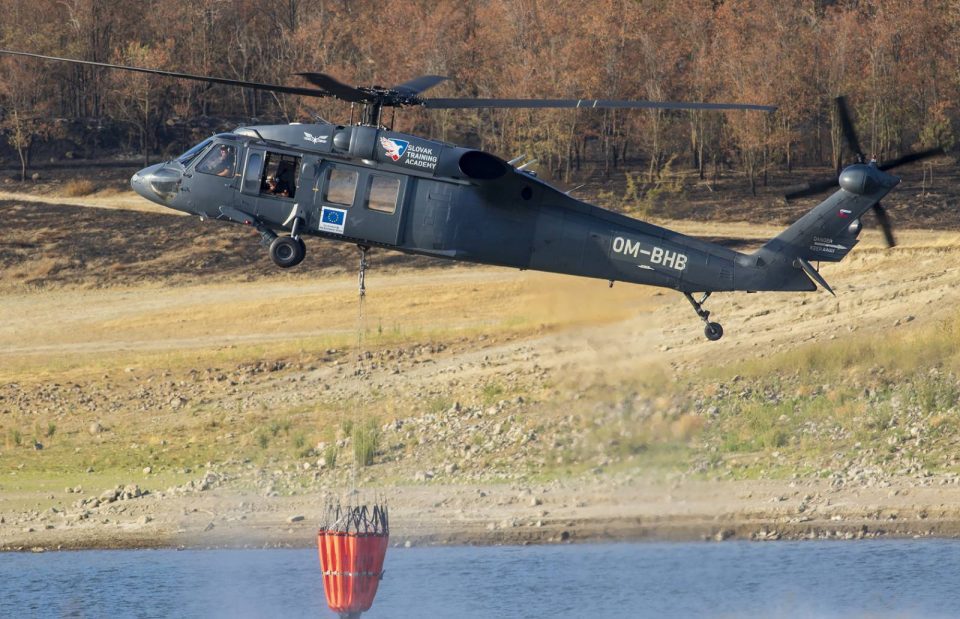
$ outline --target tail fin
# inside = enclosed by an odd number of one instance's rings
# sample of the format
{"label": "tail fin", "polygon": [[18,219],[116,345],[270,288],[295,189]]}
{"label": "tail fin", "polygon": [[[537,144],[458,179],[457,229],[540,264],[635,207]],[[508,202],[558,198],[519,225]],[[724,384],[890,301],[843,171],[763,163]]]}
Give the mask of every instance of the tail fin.
{"label": "tail fin", "polygon": [[899,178],[886,174],[871,164],[855,164],[846,168],[840,176],[839,183],[841,188],[756,252],[756,257],[769,261],[791,260],[837,262],[843,259],[856,243],[860,230],[860,217],[900,182]]}

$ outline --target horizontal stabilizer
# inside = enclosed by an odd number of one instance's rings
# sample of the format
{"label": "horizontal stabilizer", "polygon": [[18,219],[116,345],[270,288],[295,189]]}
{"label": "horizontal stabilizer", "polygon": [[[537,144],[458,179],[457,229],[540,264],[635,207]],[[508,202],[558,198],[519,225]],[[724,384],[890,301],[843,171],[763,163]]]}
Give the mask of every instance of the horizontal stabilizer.
{"label": "horizontal stabilizer", "polygon": [[809,278],[817,284],[829,292],[831,295],[836,296],[836,294],[815,268],[806,260],[802,258],[796,258],[797,262]]}

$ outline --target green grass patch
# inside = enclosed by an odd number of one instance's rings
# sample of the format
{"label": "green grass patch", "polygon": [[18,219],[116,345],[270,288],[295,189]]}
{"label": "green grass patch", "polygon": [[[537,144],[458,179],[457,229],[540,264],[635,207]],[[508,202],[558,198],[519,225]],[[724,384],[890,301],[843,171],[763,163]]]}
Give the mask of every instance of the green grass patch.
{"label": "green grass patch", "polygon": [[354,424],[352,428],[351,441],[353,446],[354,462],[358,467],[365,467],[370,466],[374,463],[374,459],[379,447],[380,439],[380,431],[375,419],[369,419],[361,423]]}
{"label": "green grass patch", "polygon": [[504,386],[497,381],[489,381],[482,386],[480,393],[480,399],[484,405],[491,405],[503,397],[506,392]]}

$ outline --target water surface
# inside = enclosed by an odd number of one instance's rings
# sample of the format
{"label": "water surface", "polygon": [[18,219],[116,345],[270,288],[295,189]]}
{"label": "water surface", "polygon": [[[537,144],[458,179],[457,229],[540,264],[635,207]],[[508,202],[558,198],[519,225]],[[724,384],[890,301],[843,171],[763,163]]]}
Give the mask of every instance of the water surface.
{"label": "water surface", "polygon": [[[960,542],[949,540],[869,540],[853,542],[685,543],[587,544],[552,546],[389,549],[382,582],[373,608],[364,618],[434,617],[477,618],[500,617],[957,617],[960,613]],[[325,605],[316,550],[170,550],[49,552],[41,554],[0,554],[0,617],[336,617]]]}

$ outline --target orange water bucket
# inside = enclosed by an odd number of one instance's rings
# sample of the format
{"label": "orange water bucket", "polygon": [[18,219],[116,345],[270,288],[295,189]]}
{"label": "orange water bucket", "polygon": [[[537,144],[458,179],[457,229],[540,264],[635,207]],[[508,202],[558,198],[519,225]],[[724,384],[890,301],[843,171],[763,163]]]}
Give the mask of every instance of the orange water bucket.
{"label": "orange water bucket", "polygon": [[328,508],[328,516],[318,532],[317,543],[325,593],[328,606],[342,617],[357,617],[371,607],[379,585],[384,573],[383,566],[389,539],[386,507],[375,506],[371,511],[364,507],[350,507],[343,509],[338,506]]}

